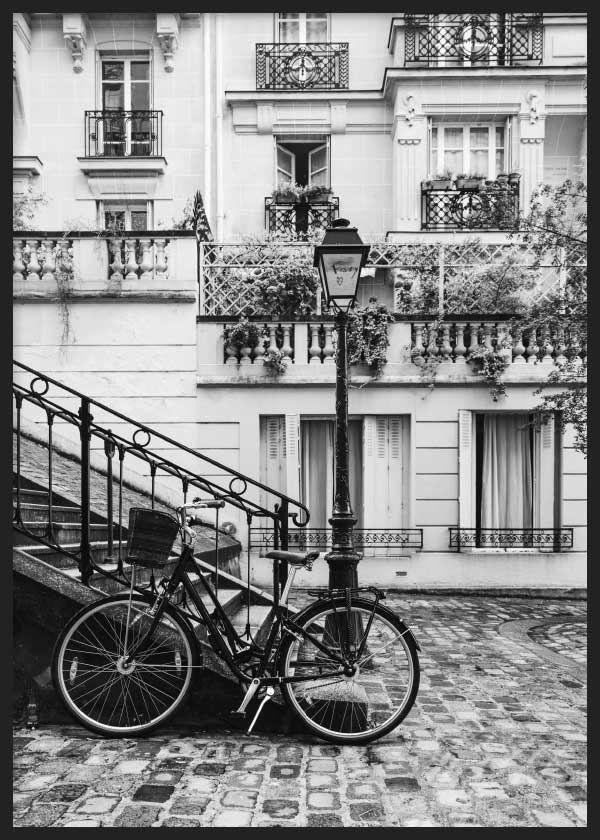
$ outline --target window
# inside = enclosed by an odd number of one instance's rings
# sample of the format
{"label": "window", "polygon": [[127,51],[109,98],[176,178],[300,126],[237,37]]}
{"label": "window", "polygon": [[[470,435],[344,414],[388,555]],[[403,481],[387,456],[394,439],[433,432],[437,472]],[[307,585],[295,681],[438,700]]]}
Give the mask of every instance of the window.
{"label": "window", "polygon": [[104,155],[109,156],[147,156],[151,154],[152,145],[150,112],[150,63],[149,58],[132,58],[104,59],[101,64],[101,101]]}
{"label": "window", "polygon": [[303,186],[311,185],[324,186],[329,186],[329,137],[307,141],[292,140],[284,143],[282,139],[276,140],[276,185],[282,182],[294,181]]}
{"label": "window", "polygon": [[109,230],[144,231],[152,229],[152,221],[151,217],[152,203],[147,201],[135,202],[103,201],[98,203],[99,226]]}
{"label": "window", "polygon": [[298,12],[286,12],[277,14],[276,29],[276,38],[279,43],[303,43],[326,42],[328,38],[328,14],[321,12],[302,13]]}
{"label": "window", "polygon": [[[459,445],[460,527],[481,530],[507,529],[515,532],[516,546],[527,542],[518,533],[533,528],[559,528],[558,481],[559,460],[556,456],[555,423],[551,415],[546,423],[536,424],[532,414],[521,412],[478,413],[460,410],[459,415]],[[476,546],[482,545],[478,533]]]}
{"label": "window", "polygon": [[431,127],[430,154],[430,172],[431,176],[450,170],[454,178],[461,174],[479,175],[491,180],[498,174],[505,171],[505,126],[477,124],[469,125],[456,125],[438,124]]}

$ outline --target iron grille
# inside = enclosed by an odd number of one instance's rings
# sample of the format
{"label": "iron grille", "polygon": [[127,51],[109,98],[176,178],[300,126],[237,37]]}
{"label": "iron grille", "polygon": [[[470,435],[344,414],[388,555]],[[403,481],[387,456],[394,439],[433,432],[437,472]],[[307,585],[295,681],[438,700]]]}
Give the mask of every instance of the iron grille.
{"label": "iron grille", "polygon": [[508,185],[504,188],[494,185],[484,189],[422,189],[422,229],[427,230],[470,229],[505,229],[514,227],[517,221],[519,209],[519,194],[517,185]]}
{"label": "iron grille", "polygon": [[339,198],[335,197],[322,201],[301,201],[294,203],[277,202],[273,197],[265,197],[266,228],[268,232],[286,235],[298,235],[303,236],[314,231],[328,227],[338,215],[339,209]]}
{"label": "iron grille", "polygon": [[162,155],[162,111],[138,110],[123,111],[118,110],[85,111],[85,157],[158,157]]}
{"label": "iron grille", "polygon": [[281,90],[290,89],[347,89],[349,85],[348,60],[348,43],[257,43],[256,48],[256,85],[258,90],[265,89]]}
{"label": "iron grille", "polygon": [[463,548],[533,548],[560,551],[573,548],[573,528],[569,527],[562,528],[527,528],[523,529],[505,528],[490,529],[486,528],[449,528],[449,547],[459,550]]}
{"label": "iron grille", "polygon": [[543,25],[541,13],[481,13],[477,14],[405,14],[405,65],[419,64],[429,66],[491,65],[508,66],[524,63],[541,64],[543,56]]}
{"label": "iron grille", "polygon": [[[354,547],[359,550],[372,549],[421,549],[423,545],[423,529],[362,529],[354,528],[353,533]],[[291,529],[288,533],[288,543],[290,550],[294,548],[302,549],[319,548],[323,550],[330,550],[332,543],[332,529],[306,528],[301,531]],[[255,528],[251,530],[251,545],[267,550],[274,547],[273,538],[273,533],[266,529]]]}

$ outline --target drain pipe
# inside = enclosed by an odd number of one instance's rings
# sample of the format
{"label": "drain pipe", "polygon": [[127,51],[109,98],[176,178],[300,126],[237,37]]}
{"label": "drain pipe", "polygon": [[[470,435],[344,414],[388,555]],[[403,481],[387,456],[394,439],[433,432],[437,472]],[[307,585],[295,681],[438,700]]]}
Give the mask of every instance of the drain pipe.
{"label": "drain pipe", "polygon": [[211,101],[211,58],[210,53],[211,49],[210,34],[210,13],[205,12],[203,16],[204,31],[203,36],[203,52],[204,106],[203,110],[204,134],[203,161],[203,173],[204,177],[203,192],[204,205],[207,217],[211,223],[212,197],[212,136]]}
{"label": "drain pipe", "polygon": [[223,205],[223,110],[222,106],[223,98],[222,69],[222,14],[217,13],[215,20],[215,86],[216,108],[216,147],[215,152],[216,174],[216,238],[218,242],[223,242],[223,224],[224,220]]}

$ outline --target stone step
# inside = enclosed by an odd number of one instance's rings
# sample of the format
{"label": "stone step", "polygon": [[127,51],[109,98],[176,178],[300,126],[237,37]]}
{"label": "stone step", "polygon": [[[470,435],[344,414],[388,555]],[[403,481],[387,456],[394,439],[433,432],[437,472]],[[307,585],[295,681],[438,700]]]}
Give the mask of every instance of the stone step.
{"label": "stone step", "polygon": [[[70,506],[69,505],[54,505],[52,509],[52,516],[53,522],[62,522],[66,523],[81,522],[81,508],[74,506]],[[21,515],[24,520],[36,522],[48,522],[49,509],[47,504],[38,504],[28,503],[21,506]]]}
{"label": "stone step", "polygon": [[[30,554],[57,568],[63,569],[67,569],[77,565],[77,561],[65,554],[59,549],[40,544],[19,546]],[[101,564],[106,562],[108,555],[108,546],[106,541],[90,542],[90,546],[92,558],[95,563]],[[79,541],[74,543],[64,544],[60,547],[66,551],[75,552],[79,550]],[[116,558],[118,554],[118,543],[116,540],[113,545],[113,554]],[[126,542],[122,542],[123,557],[125,555],[126,549]]]}
{"label": "stone step", "polygon": [[[54,522],[53,527],[54,539],[60,545],[74,543],[79,543],[81,535],[81,522]],[[48,523],[36,521],[23,521],[23,526],[29,533],[39,537],[44,537],[47,535]],[[107,524],[99,523],[90,523],[90,538],[94,541],[107,540],[108,536],[108,528]],[[19,545],[25,544],[30,541],[30,537],[16,530],[14,544]],[[113,536],[115,532],[113,528]]]}
{"label": "stone step", "polygon": [[[49,494],[47,490],[40,490],[21,487],[20,493],[19,495],[21,506],[28,504],[39,504],[46,505],[48,504]],[[13,499],[16,504],[17,492],[17,488],[13,486]]]}

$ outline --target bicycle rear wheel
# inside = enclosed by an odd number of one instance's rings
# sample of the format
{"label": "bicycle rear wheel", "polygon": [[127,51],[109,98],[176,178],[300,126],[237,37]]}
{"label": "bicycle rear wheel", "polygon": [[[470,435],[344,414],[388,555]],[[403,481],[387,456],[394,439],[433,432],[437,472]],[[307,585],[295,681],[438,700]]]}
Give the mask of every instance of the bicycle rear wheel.
{"label": "bicycle rear wheel", "polygon": [[[293,620],[310,636],[290,635],[283,639],[278,662],[280,676],[306,679],[283,683],[281,689],[289,705],[311,731],[326,740],[341,744],[366,743],[382,736],[398,725],[409,712],[414,702],[419,687],[419,664],[416,643],[410,631],[393,612],[366,599],[353,598],[351,602],[349,621],[344,599],[333,599],[315,604]],[[344,672],[331,653],[356,660],[352,675]],[[356,657],[363,641],[363,653]],[[329,656],[317,643],[330,651]],[[354,629],[348,635],[347,624]]]}
{"label": "bicycle rear wheel", "polygon": [[52,672],[55,688],[71,714],[87,728],[107,736],[119,736],[146,733],[162,723],[182,705],[189,689],[197,654],[195,639],[183,619],[168,604],[148,644],[137,654],[130,666],[122,661],[127,637],[127,650],[148,632],[152,619],[148,611],[155,599],[134,593],[129,612],[129,594],[125,593],[93,603],[79,612],[61,633],[54,650]]}

